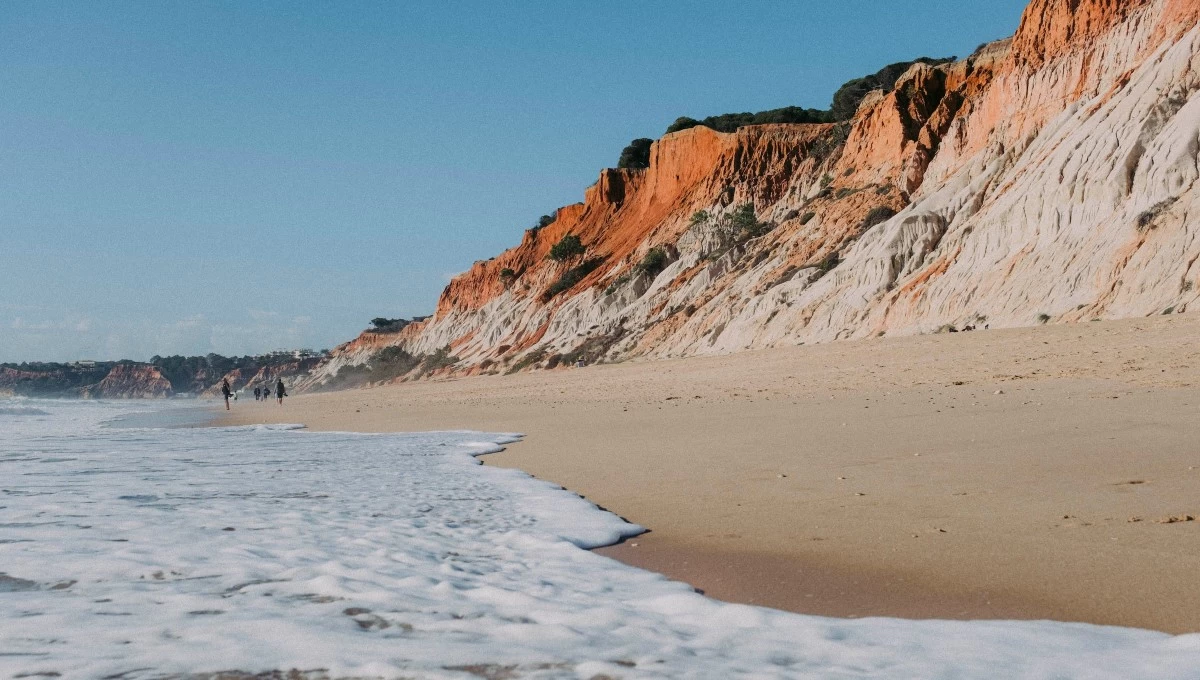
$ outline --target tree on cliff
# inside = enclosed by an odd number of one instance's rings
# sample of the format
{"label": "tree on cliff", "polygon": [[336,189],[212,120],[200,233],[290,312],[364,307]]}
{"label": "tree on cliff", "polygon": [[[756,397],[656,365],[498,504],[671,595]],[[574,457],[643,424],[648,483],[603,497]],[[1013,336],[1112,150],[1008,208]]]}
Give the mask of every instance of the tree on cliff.
{"label": "tree on cliff", "polygon": [[644,169],[649,167],[650,155],[650,151],[654,140],[647,138],[640,138],[634,140],[622,150],[617,166],[620,169]]}
{"label": "tree on cliff", "polygon": [[380,332],[397,332],[401,330],[411,322],[407,320],[398,318],[396,319],[391,319],[383,317],[377,317],[370,320],[374,330]]}
{"label": "tree on cliff", "polygon": [[848,81],[835,93],[829,111],[792,106],[758,112],[727,113],[698,120],[690,117],[679,117],[666,129],[666,134],[701,126],[722,132],[733,132],[744,126],[771,124],[803,124],[840,122],[852,119],[861,103],[868,93],[873,90],[891,91],[900,77],[917,62],[934,66],[955,61],[956,57],[937,59],[922,57],[914,60],[890,64],[876,73]]}
{"label": "tree on cliff", "polygon": [[834,94],[831,110],[833,120],[840,121],[850,120],[856,113],[859,106],[868,93],[873,90],[880,90],[887,92],[893,90],[898,79],[916,63],[922,63],[933,66],[955,61],[956,57],[937,59],[922,57],[915,60],[890,64],[874,74],[848,81]]}
{"label": "tree on cliff", "polygon": [[727,113],[698,120],[687,117],[679,117],[666,130],[667,134],[699,126],[707,127],[722,132],[733,132],[742,127],[753,125],[776,124],[806,124],[831,122],[830,112],[791,106],[758,112]]}
{"label": "tree on cliff", "polygon": [[549,251],[548,258],[557,262],[567,262],[572,261],[581,257],[585,254],[586,250],[579,237],[573,234],[567,234],[556,244]]}

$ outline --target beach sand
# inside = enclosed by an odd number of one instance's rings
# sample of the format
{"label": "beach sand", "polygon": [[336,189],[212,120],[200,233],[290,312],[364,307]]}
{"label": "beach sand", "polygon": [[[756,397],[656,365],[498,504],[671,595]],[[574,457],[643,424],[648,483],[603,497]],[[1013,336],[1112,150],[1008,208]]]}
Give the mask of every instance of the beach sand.
{"label": "beach sand", "polygon": [[241,400],[222,423],[301,422],[320,430],[393,431],[452,429],[523,432],[525,440],[485,460],[488,465],[516,467],[575,491],[651,532],[600,552],[690,583],[713,597],[819,615],[865,617],[1052,619],[1140,627],[1178,633],[1200,631],[1200,521],[1200,469],[1200,314],[836,343],[711,357],[593,366],[527,374],[426,382],[290,398],[284,405]]}

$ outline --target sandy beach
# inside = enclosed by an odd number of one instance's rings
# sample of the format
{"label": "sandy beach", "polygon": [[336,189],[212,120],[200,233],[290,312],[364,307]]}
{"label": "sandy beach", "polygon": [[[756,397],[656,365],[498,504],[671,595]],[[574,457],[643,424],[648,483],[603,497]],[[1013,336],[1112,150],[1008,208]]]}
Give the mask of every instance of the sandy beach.
{"label": "sandy beach", "polygon": [[453,429],[523,432],[525,440],[485,459],[488,465],[515,467],[570,489],[651,531],[601,552],[689,583],[713,597],[819,615],[866,617],[1050,619],[1141,627],[1177,633],[1200,630],[1200,515],[1200,314],[836,343],[702,358],[592,366],[526,374],[404,384],[291,398],[282,406],[242,399],[221,423],[300,422],[315,430],[406,431]]}

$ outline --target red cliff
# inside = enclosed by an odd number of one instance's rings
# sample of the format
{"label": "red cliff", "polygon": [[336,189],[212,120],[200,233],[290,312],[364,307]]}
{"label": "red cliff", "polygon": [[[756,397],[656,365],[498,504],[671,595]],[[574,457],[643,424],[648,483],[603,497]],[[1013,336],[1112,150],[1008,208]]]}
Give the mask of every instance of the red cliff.
{"label": "red cliff", "polygon": [[163,398],[172,395],[171,384],[156,367],[144,364],[120,363],[113,367],[100,382],[80,389],[80,396],[87,398],[123,399]]}
{"label": "red cliff", "polygon": [[[573,361],[692,355],[875,335],[930,332],[947,327],[1000,326],[1184,311],[1200,296],[1200,239],[1194,238],[1200,143],[1200,4],[1194,0],[1033,0],[1016,34],[953,64],[914,64],[889,91],[868,95],[851,122],[834,125],[760,125],[720,134],[702,126],[667,135],[653,144],[647,170],[604,170],[580,203],[560,208],[552,225],[526,232],[520,244],[456,277],[443,292],[434,317],[395,334],[367,334],[341,347],[315,377],[317,383],[343,367],[368,366],[384,347],[453,359],[447,371],[492,372]],[[550,249],[566,235],[578,236],[586,253],[563,264],[547,259]]]}

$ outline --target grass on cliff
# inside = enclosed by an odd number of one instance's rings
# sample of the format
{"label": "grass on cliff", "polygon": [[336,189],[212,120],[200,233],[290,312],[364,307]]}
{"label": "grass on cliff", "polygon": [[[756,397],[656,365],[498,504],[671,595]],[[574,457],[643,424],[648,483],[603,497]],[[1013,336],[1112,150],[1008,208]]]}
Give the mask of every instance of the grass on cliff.
{"label": "grass on cliff", "polygon": [[341,367],[336,374],[319,387],[319,391],[332,391],[360,387],[367,384],[387,381],[408,376],[412,379],[419,379],[434,371],[456,364],[460,360],[451,354],[451,348],[447,345],[430,354],[422,354],[414,355],[398,346],[390,346],[375,352],[366,362],[356,365],[349,365]]}
{"label": "grass on cliff", "polygon": [[653,247],[646,253],[641,262],[637,265],[637,269],[651,277],[655,277],[667,267],[669,260],[667,253],[662,247]]}
{"label": "grass on cliff", "polygon": [[560,294],[569,290],[575,286],[603,263],[604,258],[596,257],[587,260],[563,273],[558,280],[545,290],[542,296],[542,301],[546,302]]}
{"label": "grass on cliff", "polygon": [[883,223],[895,216],[898,213],[893,209],[887,206],[880,206],[871,210],[866,216],[860,225],[858,230],[860,234],[864,233],[875,226]]}
{"label": "grass on cliff", "polygon": [[1154,229],[1159,218],[1170,209],[1177,199],[1167,199],[1161,201],[1139,215],[1137,219],[1137,231],[1142,232]]}
{"label": "grass on cliff", "polygon": [[530,352],[525,355],[506,370],[506,375],[519,372],[542,361],[546,358],[547,351],[544,347],[540,349]]}
{"label": "grass on cliff", "polygon": [[753,203],[746,202],[738,206],[732,211],[718,217],[707,211],[699,211],[693,214],[690,220],[691,227],[707,227],[731,237],[738,244],[764,235],[773,229],[775,225],[771,222],[761,221],[757,218]]}

